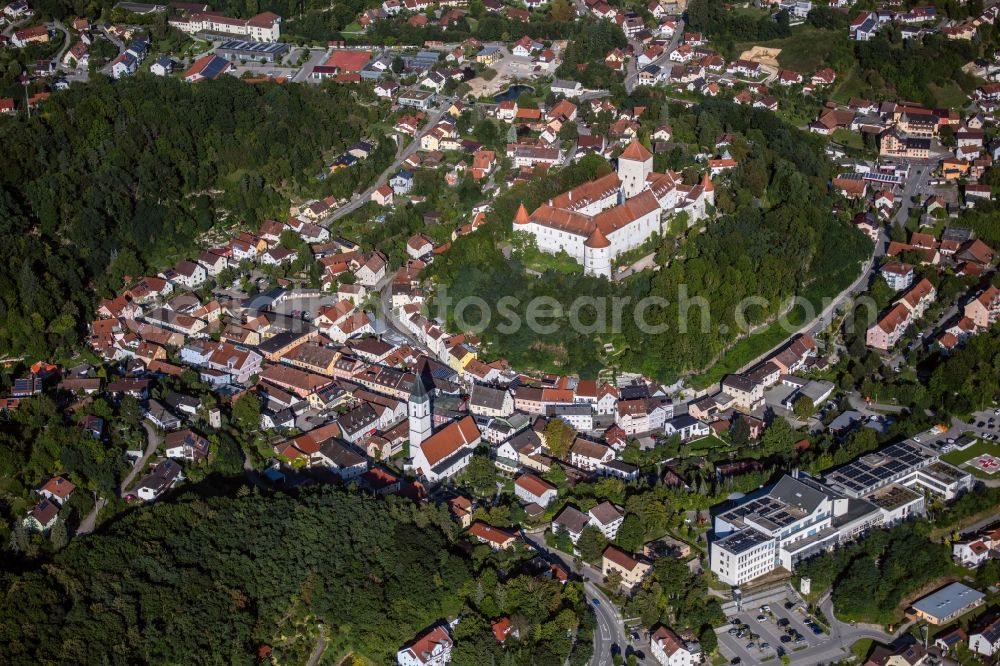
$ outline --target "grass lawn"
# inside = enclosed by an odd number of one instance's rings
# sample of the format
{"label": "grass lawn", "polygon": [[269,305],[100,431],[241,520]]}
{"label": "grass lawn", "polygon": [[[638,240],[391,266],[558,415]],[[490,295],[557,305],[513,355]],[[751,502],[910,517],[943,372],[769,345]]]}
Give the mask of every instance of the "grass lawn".
{"label": "grass lawn", "polygon": [[750,16],[754,18],[760,18],[770,14],[770,9],[759,9],[751,5],[752,6],[735,6],[729,11],[735,15],[741,15]]}
{"label": "grass lawn", "polygon": [[582,273],[583,267],[564,252],[557,254],[551,254],[540,251],[533,247],[528,247],[521,252],[520,257],[526,267],[539,272],[550,270],[567,274]]}
{"label": "grass lawn", "polygon": [[935,101],[937,106],[945,108],[960,108],[965,106],[968,102],[968,96],[955,81],[949,81],[946,85],[940,86],[933,84],[928,85],[929,91],[934,95]]}
{"label": "grass lawn", "polygon": [[[953,465],[958,466],[972,459],[985,454],[990,454],[1000,459],[1000,444],[983,440],[981,440],[964,450],[960,451],[952,451],[940,457],[943,461]],[[963,468],[979,478],[985,479],[1000,478],[996,473],[992,475],[986,473],[973,466]]]}
{"label": "grass lawn", "polygon": [[692,441],[690,455],[703,455],[715,449],[729,449],[731,446],[714,434],[711,434],[706,437],[693,442]]}
{"label": "grass lawn", "polygon": [[864,661],[872,647],[873,643],[872,639],[862,639],[855,642],[851,647],[852,652],[858,660],[860,662]]}
{"label": "grass lawn", "polygon": [[832,99],[842,103],[846,103],[853,97],[866,97],[867,93],[871,92],[868,85],[862,80],[856,67],[849,71],[839,75],[835,88],[831,95]]}
{"label": "grass lawn", "polygon": [[848,148],[853,148],[859,150],[864,150],[864,144],[860,133],[841,128],[837,128],[832,135],[832,139],[836,142]]}

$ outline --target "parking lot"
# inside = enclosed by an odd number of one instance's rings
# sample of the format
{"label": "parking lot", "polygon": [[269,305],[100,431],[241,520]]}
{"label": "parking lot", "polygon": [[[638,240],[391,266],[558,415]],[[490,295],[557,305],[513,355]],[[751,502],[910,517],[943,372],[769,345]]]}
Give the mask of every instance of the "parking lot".
{"label": "parking lot", "polygon": [[818,635],[805,623],[808,617],[803,606],[782,600],[763,606],[745,607],[743,611],[729,616],[730,624],[717,630],[721,652],[730,663],[757,664],[765,660],[774,660],[786,653],[793,661],[796,652],[823,645],[831,639],[825,628]]}
{"label": "parking lot", "polygon": [[968,430],[972,431],[979,437],[988,441],[996,441],[1000,440],[1000,409],[995,409],[991,410],[984,410],[973,414],[973,418],[970,420]]}

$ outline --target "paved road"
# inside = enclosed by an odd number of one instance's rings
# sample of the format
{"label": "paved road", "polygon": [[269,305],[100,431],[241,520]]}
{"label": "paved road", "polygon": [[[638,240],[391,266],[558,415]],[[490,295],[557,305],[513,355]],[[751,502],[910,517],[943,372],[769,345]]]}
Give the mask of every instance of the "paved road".
{"label": "paved road", "polygon": [[[119,54],[123,53],[126,47],[123,42],[110,32],[102,25],[100,29],[104,37],[110,41],[117,49]],[[109,76],[111,75],[111,67],[115,59],[111,59],[99,70],[101,74]]]}
{"label": "paved road", "polygon": [[[906,622],[899,626],[894,634],[889,634],[872,625],[853,625],[839,621],[834,615],[831,597],[828,593],[821,601],[819,605],[824,615],[831,624],[830,631],[832,642],[837,644],[843,654],[837,658],[843,658],[851,654],[851,646],[856,642],[863,639],[870,639],[888,644],[904,633],[912,623]],[[821,654],[811,655],[813,659],[806,659],[801,662],[804,666],[822,663],[828,663],[834,659]],[[798,655],[805,657],[808,651],[804,651]],[[797,665],[799,661],[797,657],[794,661]],[[833,646],[829,649],[833,651]]]}
{"label": "paved road", "polygon": [[324,629],[321,624],[319,627],[319,635],[315,646],[307,662],[307,666],[316,666],[324,652],[326,646],[324,634]]}
{"label": "paved road", "polygon": [[894,635],[889,635],[874,625],[853,625],[837,620],[833,614],[832,604],[828,593],[820,602],[819,606],[830,624],[829,630],[816,637],[805,627],[802,615],[781,610],[776,610],[776,617],[791,618],[791,626],[798,630],[807,640],[805,649],[792,650],[791,644],[782,644],[774,638],[780,637],[782,630],[776,628],[772,620],[757,627],[753,620],[756,611],[745,609],[740,618],[750,626],[752,631],[760,635],[760,640],[771,643],[771,648],[764,652],[755,649],[749,653],[743,646],[746,639],[738,640],[728,635],[729,625],[715,629],[721,645],[724,649],[723,655],[729,658],[735,655],[741,656],[744,664],[755,663],[754,658],[766,658],[769,654],[773,660],[773,649],[780,646],[785,650],[793,665],[816,666],[840,661],[851,656],[851,646],[856,642],[866,638],[885,643],[890,642],[910,625],[903,625]]}
{"label": "paved road", "polygon": [[587,599],[595,612],[598,625],[594,632],[594,651],[590,664],[594,666],[605,666],[612,663],[612,656],[613,648],[624,650],[626,639],[623,620],[613,602],[595,585],[587,579],[584,584]]}
{"label": "paved road", "polygon": [[[627,92],[631,93],[637,85],[638,67],[637,63],[638,57],[644,50],[642,43],[630,39],[630,43],[633,45],[634,57],[629,60],[625,82],[625,87]],[[683,19],[679,19],[673,36],[664,51],[662,55],[651,63],[661,67],[669,66],[670,62],[669,57],[672,52],[678,48],[684,29],[684,23]]]}
{"label": "paved road", "polygon": [[[373,192],[384,184],[399,168],[404,161],[418,150],[420,146],[419,139],[422,135],[442,118],[447,112],[447,105],[443,108],[439,108],[429,115],[427,121],[414,138],[404,149],[397,149],[397,157],[389,167],[385,169],[376,181],[367,189],[359,195],[354,196],[350,202],[338,209],[320,224],[328,229],[335,221],[359,208],[369,201]],[[386,136],[381,140],[389,140]]]}
{"label": "paved road", "polygon": [[3,31],[2,34],[8,37],[12,35],[14,31],[31,20],[32,17],[25,17],[8,25]]}
{"label": "paved road", "polygon": [[147,434],[147,445],[143,456],[134,463],[133,468],[122,482],[120,488],[120,493],[124,498],[127,489],[133,481],[135,477],[145,466],[149,459],[156,451],[162,439],[154,426],[147,421],[143,420],[142,424]]}
{"label": "paved road", "polygon": [[329,50],[317,50],[315,51],[310,51],[310,57],[292,78],[292,82],[300,83],[308,80],[309,75],[314,67],[322,63],[328,58]]}
{"label": "paved road", "polygon": [[961,536],[973,536],[978,533],[981,529],[988,527],[995,523],[1000,522],[1000,512],[995,514],[963,528],[961,532]]}
{"label": "paved road", "polygon": [[117,47],[120,53],[125,50],[125,46],[123,42],[117,37],[111,33],[102,25],[101,31],[105,37],[113,44]]}
{"label": "paved road", "polygon": [[99,513],[107,503],[107,500],[103,498],[98,498],[93,508],[77,527],[75,535],[80,536],[91,533],[96,525],[96,520]]}
{"label": "paved road", "polygon": [[623,652],[628,644],[624,621],[615,605],[595,584],[603,582],[603,575],[598,569],[582,562],[578,563],[562,552],[551,549],[544,543],[543,530],[537,529],[533,531],[521,531],[525,541],[539,551],[545,553],[549,560],[558,562],[565,568],[583,578],[587,601],[595,611],[598,625],[594,632],[594,652],[590,662],[590,666],[605,666],[612,663],[612,652],[615,648]]}
{"label": "paved road", "polygon": [[56,29],[63,33],[64,39],[61,47],[54,59],[55,62],[61,64],[66,51],[71,47],[71,34],[64,24],[60,20],[55,20],[53,24]]}

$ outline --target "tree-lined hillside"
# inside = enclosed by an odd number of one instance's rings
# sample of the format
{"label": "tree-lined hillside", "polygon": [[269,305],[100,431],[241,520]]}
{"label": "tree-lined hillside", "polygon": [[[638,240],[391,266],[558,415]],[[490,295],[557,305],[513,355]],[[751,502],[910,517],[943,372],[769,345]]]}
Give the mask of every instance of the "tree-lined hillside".
{"label": "tree-lined hillside", "polygon": [[[161,501],[124,515],[92,536],[75,539],[53,557],[25,564],[10,557],[0,579],[0,636],[6,664],[252,664],[262,644],[271,646],[279,663],[305,663],[321,631],[332,664],[349,652],[372,664],[392,663],[396,651],[427,627],[456,617],[454,665],[506,664],[514,666],[562,666],[571,655],[573,665],[589,661],[594,620],[579,583],[566,584],[532,575],[521,566],[534,552],[522,548],[496,555],[484,544],[463,552],[454,541],[457,528],[446,509],[392,497],[384,499],[329,488],[306,491],[296,496],[237,493],[243,497],[202,497],[197,491],[218,492],[217,478],[173,501]],[[509,616],[520,637],[499,646],[490,628],[490,621]]]}
{"label": "tree-lined hillside", "polygon": [[[380,107],[356,104],[349,90],[306,86],[251,85],[232,78],[191,86],[177,80],[138,77],[112,85],[99,82],[54,96],[29,120],[23,116],[0,122],[0,145],[4,145],[4,167],[0,172],[0,224],[5,240],[0,259],[7,269],[0,274],[0,353],[24,353],[38,357],[78,342],[98,297],[122,287],[122,277],[165,268],[163,263],[192,250],[194,238],[220,221],[257,223],[266,216],[286,216],[289,193],[316,188],[315,175],[322,169],[324,156],[359,139],[368,125],[380,119]],[[334,191],[338,183],[327,183],[325,192]]]}

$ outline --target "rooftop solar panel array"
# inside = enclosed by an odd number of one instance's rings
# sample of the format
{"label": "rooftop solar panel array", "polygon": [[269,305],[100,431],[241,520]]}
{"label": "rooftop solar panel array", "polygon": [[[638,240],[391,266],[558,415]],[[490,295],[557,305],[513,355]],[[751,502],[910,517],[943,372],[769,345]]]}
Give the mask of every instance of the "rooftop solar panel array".
{"label": "rooftop solar panel array", "polygon": [[228,68],[229,64],[225,59],[219,58],[216,57],[209,61],[205,66],[201,72],[201,76],[208,79],[215,79],[223,73]]}
{"label": "rooftop solar panel array", "polygon": [[269,53],[282,53],[287,49],[287,45],[283,43],[268,43],[236,40],[232,40],[224,43],[219,46],[219,50],[234,51],[240,51],[248,53],[264,54]]}
{"label": "rooftop solar panel array", "polygon": [[766,535],[751,528],[733,534],[723,539],[719,542],[725,549],[734,554],[739,554],[751,549],[760,544],[770,540]]}
{"label": "rooftop solar panel array", "polygon": [[839,485],[853,495],[859,495],[875,487],[887,484],[893,480],[924,465],[933,456],[907,442],[901,442],[889,446],[877,452],[863,456],[857,460],[827,475],[826,479],[828,483]]}
{"label": "rooftop solar panel array", "polygon": [[728,522],[737,521],[741,522],[748,518],[753,521],[774,529],[779,529],[793,523],[804,516],[804,512],[789,506],[783,502],[767,495],[750,500],[724,513],[721,517]]}

